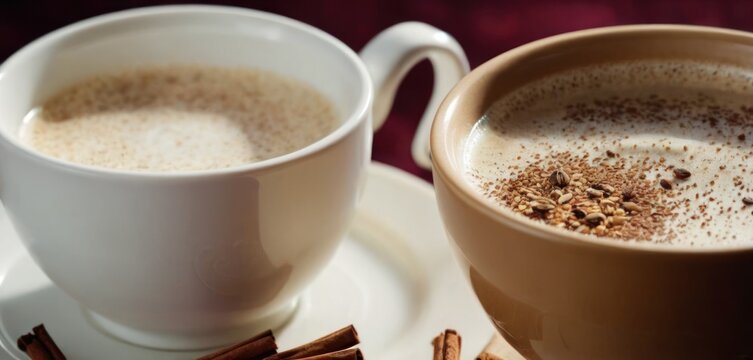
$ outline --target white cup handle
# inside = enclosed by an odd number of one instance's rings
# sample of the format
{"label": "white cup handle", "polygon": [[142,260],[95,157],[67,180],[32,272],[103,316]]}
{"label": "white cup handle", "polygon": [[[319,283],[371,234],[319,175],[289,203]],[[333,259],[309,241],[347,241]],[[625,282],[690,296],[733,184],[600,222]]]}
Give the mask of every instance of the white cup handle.
{"label": "white cup handle", "polygon": [[360,54],[372,78],[374,87],[373,122],[374,131],[380,128],[390,111],[399,83],[413,66],[424,59],[429,59],[433,65],[434,75],[434,83],[432,95],[420,122],[412,143],[412,155],[415,162],[424,169],[431,169],[429,138],[432,120],[439,104],[452,87],[469,71],[468,61],[461,47],[452,36],[427,24],[416,22],[405,22],[393,26],[381,32],[362,49]]}

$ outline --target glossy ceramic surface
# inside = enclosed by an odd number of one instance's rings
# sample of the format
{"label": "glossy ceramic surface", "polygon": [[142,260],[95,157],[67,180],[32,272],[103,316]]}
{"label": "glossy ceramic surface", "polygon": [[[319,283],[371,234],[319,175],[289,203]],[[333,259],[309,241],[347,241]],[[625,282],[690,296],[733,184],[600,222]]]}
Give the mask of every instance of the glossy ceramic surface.
{"label": "glossy ceramic surface", "polygon": [[547,38],[504,53],[476,69],[456,86],[440,107],[432,131],[431,146],[435,168],[434,175],[438,201],[444,224],[475,293],[503,336],[529,359],[734,359],[753,357],[753,245],[719,249],[699,249],[653,244],[631,244],[595,239],[529,221],[505,209],[494,208],[464,177],[463,146],[472,126],[497,98],[521,85],[551,73],[583,65],[639,59],[690,59],[732,63],[753,69],[753,34],[706,27],[649,25],[594,29]]}
{"label": "glossy ceramic surface", "polygon": [[[62,28],[37,40],[17,52],[0,67],[0,197],[10,219],[31,256],[54,283],[84,306],[102,329],[119,338],[148,347],[176,349],[206,348],[235,341],[254,331],[278,325],[290,317],[295,297],[318,275],[332,257],[354,214],[371,150],[373,84],[397,84],[410,66],[422,58],[433,57],[439,70],[456,75],[434,90],[442,94],[467,70],[467,62],[458,44],[448,35],[423,23],[402,23],[387,30],[368,45],[384,51],[367,56],[368,68],[354,52],[328,34],[295,20],[253,10],[212,6],[168,6],[132,10],[100,16]],[[289,154],[256,163],[226,169],[177,173],[140,173],[97,168],[68,163],[39,154],[18,142],[18,129],[25,114],[50,94],[87,76],[136,66],[177,63],[191,63],[251,67],[275,71],[308,83],[331,99],[342,118],[341,126],[318,142]],[[380,105],[393,96],[395,88],[378,89]]]}
{"label": "glossy ceramic surface", "polygon": [[[463,359],[470,359],[479,352],[494,330],[457,266],[442,227],[431,185],[402,171],[382,164],[373,163],[368,166],[366,184],[353,221],[331,262],[300,296],[294,314],[283,326],[273,329],[280,349],[292,348],[347,324],[354,324],[361,337],[361,347],[367,359],[390,360],[431,359],[433,349],[429,342],[441,328],[455,328],[463,335]],[[139,359],[160,360],[195,359],[209,351],[168,351],[144,348],[119,341],[100,332],[86,317],[77,303],[54,285],[34,263],[23,248],[4,211],[0,208],[0,282],[0,359],[26,360],[27,356],[16,349],[16,339],[36,324],[43,323],[69,359],[83,360],[94,359],[123,360]]]}

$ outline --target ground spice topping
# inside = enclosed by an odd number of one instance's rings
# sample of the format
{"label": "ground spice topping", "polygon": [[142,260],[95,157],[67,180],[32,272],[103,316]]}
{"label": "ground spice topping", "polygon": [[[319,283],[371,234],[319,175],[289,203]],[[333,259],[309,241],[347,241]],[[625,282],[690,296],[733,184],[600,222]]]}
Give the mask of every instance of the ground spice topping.
{"label": "ground spice topping", "polygon": [[485,195],[528,217],[551,225],[585,234],[635,240],[649,240],[657,234],[670,241],[675,235],[673,230],[665,227],[665,219],[673,216],[679,204],[673,198],[673,193],[644,176],[648,170],[664,167],[659,163],[640,162],[636,165],[630,165],[617,154],[609,159],[593,158],[586,154],[578,156],[568,152],[559,152],[537,160],[508,178],[503,178],[485,183]]}

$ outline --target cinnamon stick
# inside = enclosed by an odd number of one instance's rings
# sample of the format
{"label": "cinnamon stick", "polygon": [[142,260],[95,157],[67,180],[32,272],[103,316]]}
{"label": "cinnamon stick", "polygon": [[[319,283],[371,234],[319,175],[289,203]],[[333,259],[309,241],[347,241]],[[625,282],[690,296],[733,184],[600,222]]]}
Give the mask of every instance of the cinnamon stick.
{"label": "cinnamon stick", "polygon": [[204,356],[196,360],[260,360],[276,353],[277,347],[276,342],[271,330],[268,330],[262,333],[244,341],[217,351],[208,355]]}
{"label": "cinnamon stick", "polygon": [[433,360],[459,360],[460,358],[461,344],[462,340],[455,330],[448,329],[433,339],[432,343],[434,347],[434,353]]}
{"label": "cinnamon stick", "polygon": [[299,360],[363,360],[363,355],[359,349],[355,348],[356,349],[351,349],[343,350],[315,356],[302,358]]}
{"label": "cinnamon stick", "polygon": [[28,355],[31,360],[53,360],[52,356],[47,350],[44,345],[37,337],[32,334],[27,334],[21,336],[17,341],[17,345],[19,349]]}
{"label": "cinnamon stick", "polygon": [[41,342],[52,357],[53,360],[66,360],[66,358],[55,342],[53,340],[47,331],[44,325],[41,324],[33,328],[33,332],[37,339]]}
{"label": "cinnamon stick", "polygon": [[43,324],[41,324],[33,328],[33,333],[22,335],[17,341],[17,345],[19,349],[28,355],[31,360],[66,360],[66,358],[50,336]]}
{"label": "cinnamon stick", "polygon": [[265,360],[287,360],[302,359],[313,356],[326,354],[349,348],[359,343],[358,335],[352,324],[346,327],[306,344],[300,346],[277,354],[264,359]]}

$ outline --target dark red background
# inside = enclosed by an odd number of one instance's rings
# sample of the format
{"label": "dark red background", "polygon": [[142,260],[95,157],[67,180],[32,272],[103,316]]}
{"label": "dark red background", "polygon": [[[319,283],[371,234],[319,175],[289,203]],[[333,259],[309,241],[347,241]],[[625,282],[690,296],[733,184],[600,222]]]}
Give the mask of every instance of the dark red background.
{"label": "dark red background", "polygon": [[[248,0],[244,1],[206,1],[206,3],[235,5],[278,13],[316,26],[334,35],[356,50],[360,50],[370,38],[386,27],[402,21],[413,20],[423,21],[443,29],[456,37],[466,51],[472,68],[509,49],[540,38],[560,33],[584,28],[633,23],[681,23],[720,26],[753,31],[753,1],[670,0],[559,1],[555,0],[403,0]],[[50,31],[76,21],[96,15],[128,8],[180,2],[131,0],[106,1],[0,0],[0,59],[4,59],[25,44]],[[373,159],[394,165],[429,180],[431,173],[419,169],[412,161],[410,155],[410,140],[431,89],[432,74],[428,64],[422,64],[409,74],[399,91],[393,110],[386,124],[375,136]]]}

